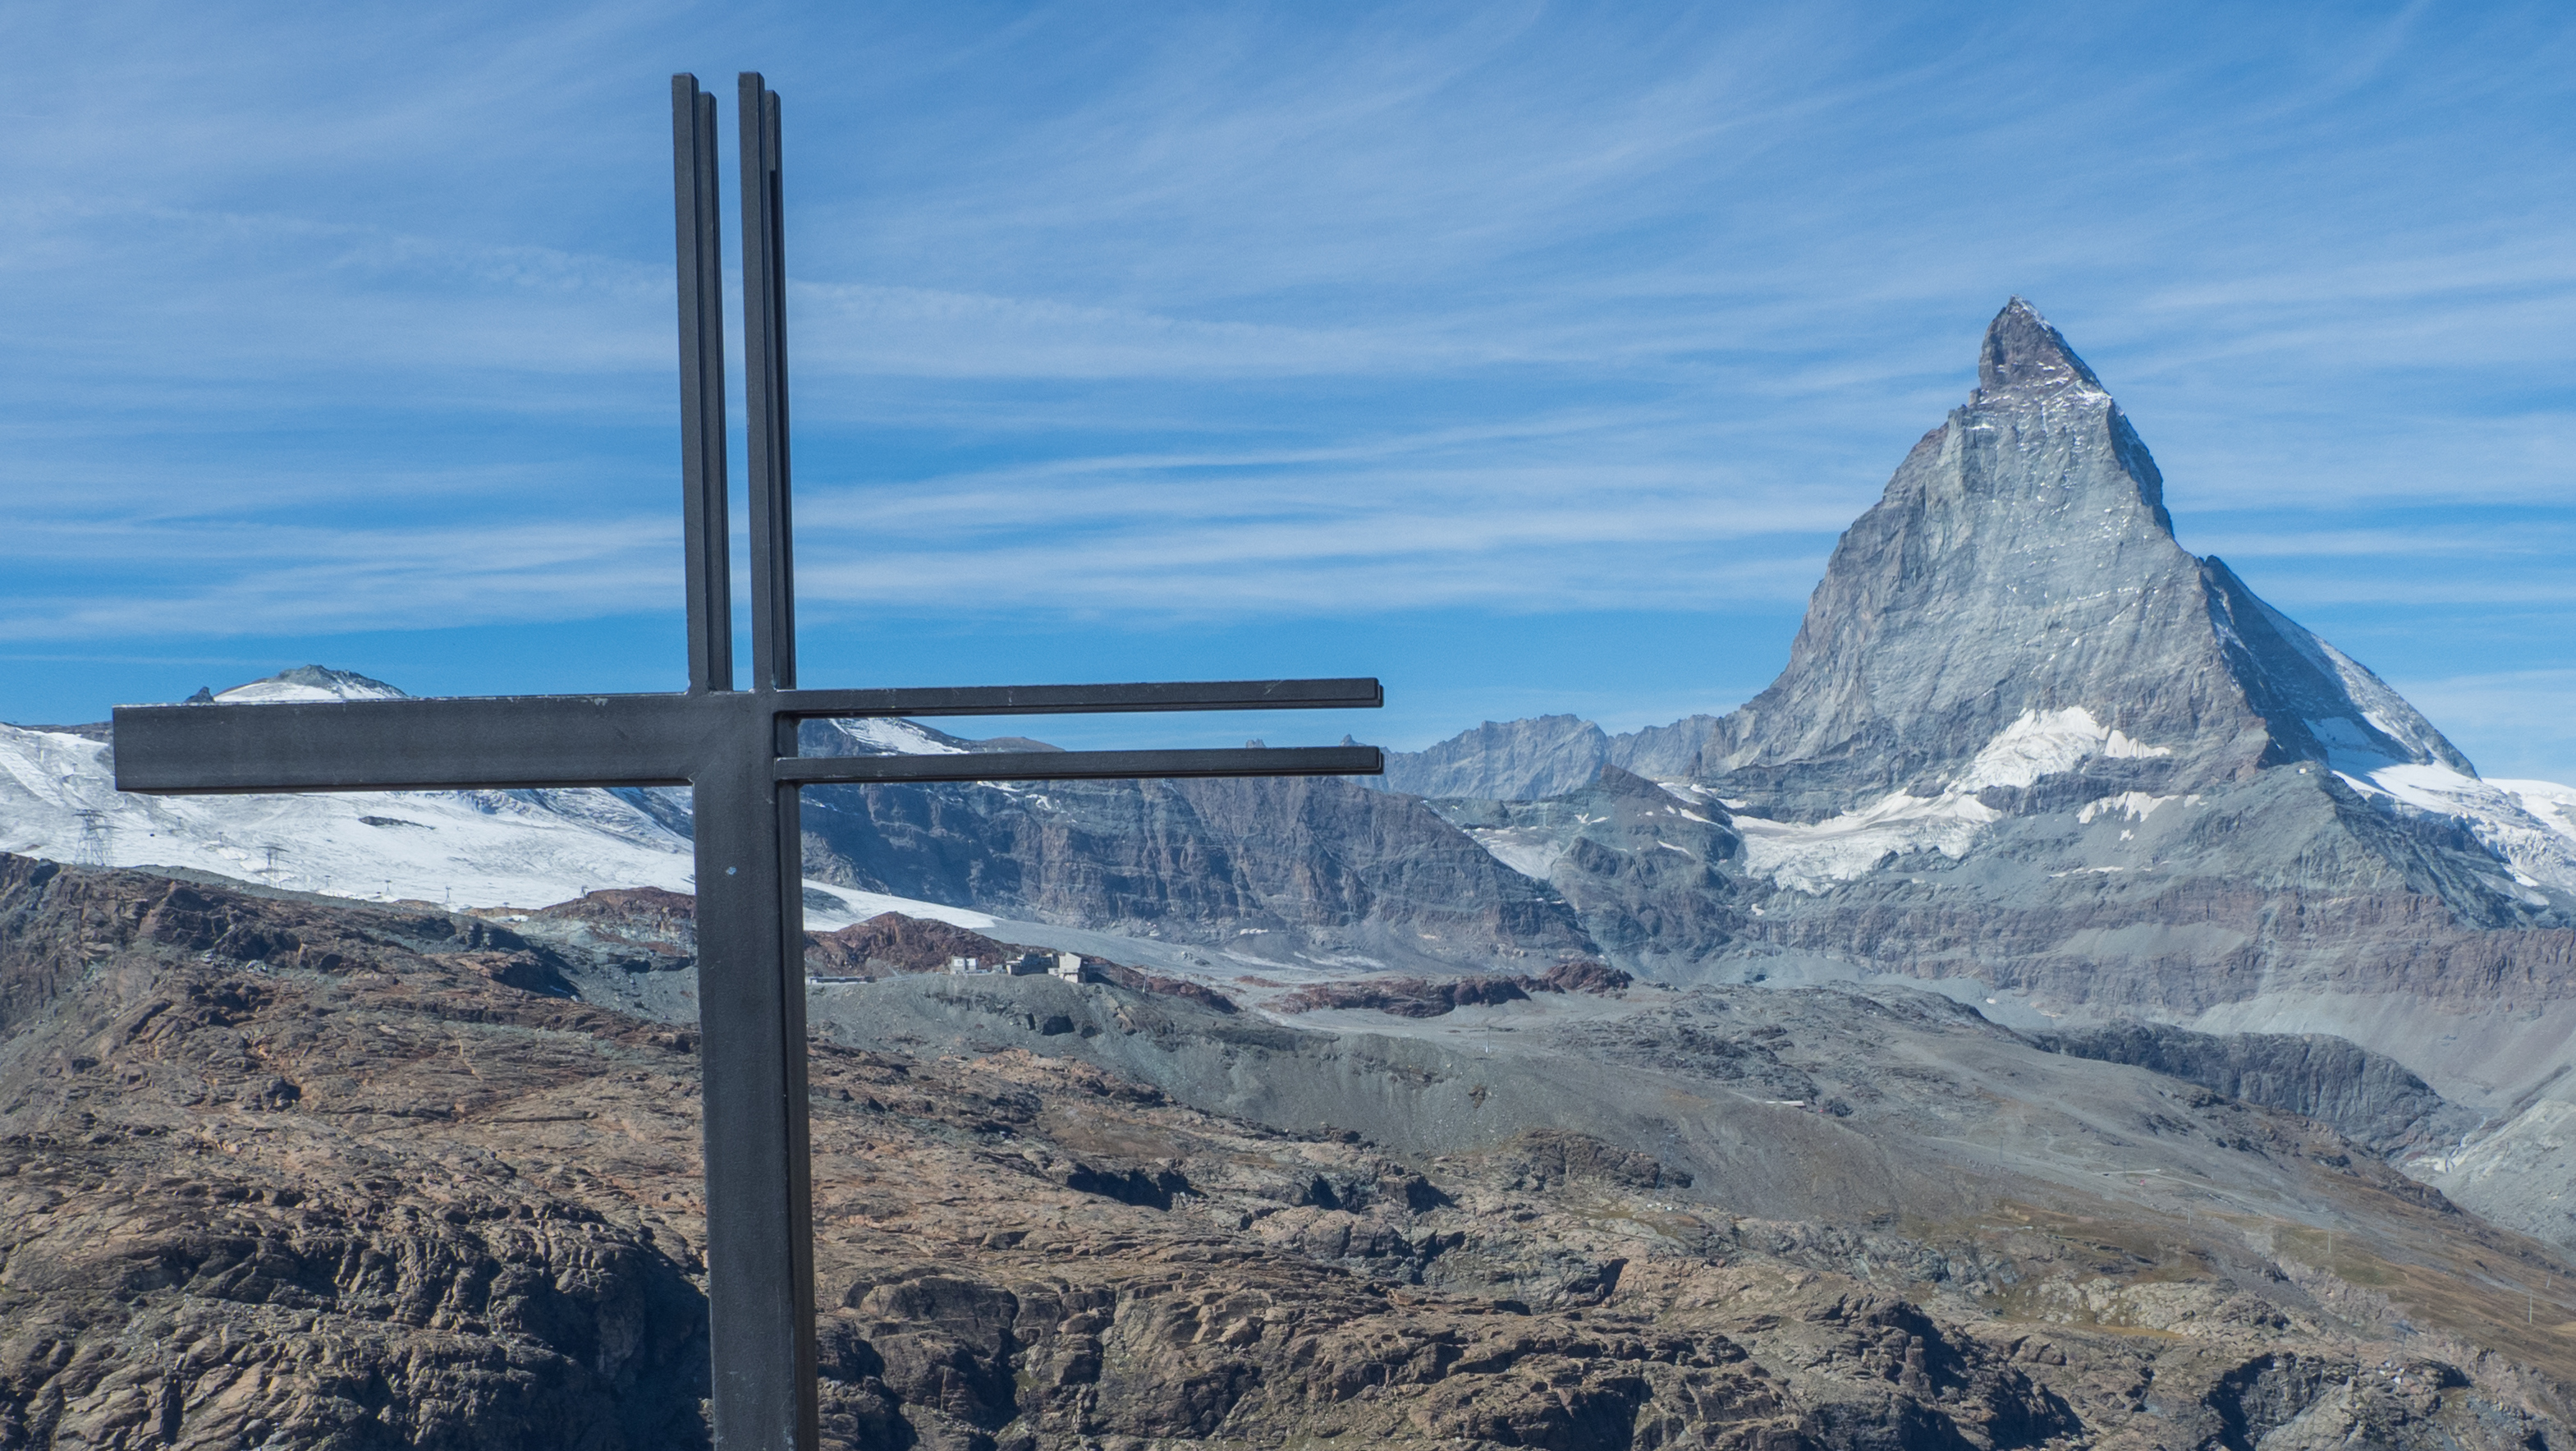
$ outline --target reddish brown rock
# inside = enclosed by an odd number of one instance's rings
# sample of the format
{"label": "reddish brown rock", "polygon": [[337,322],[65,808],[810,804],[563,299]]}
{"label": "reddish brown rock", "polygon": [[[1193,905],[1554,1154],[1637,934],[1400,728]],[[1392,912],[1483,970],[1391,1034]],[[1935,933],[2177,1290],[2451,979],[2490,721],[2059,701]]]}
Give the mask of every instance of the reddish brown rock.
{"label": "reddish brown rock", "polygon": [[[2551,1362],[2420,1299],[2403,1356],[2363,1286],[2344,1285],[2331,1315],[2303,1292],[2268,1301],[2214,1271],[2110,1254],[2140,1229],[2023,1206],[2011,1237],[1930,1224],[1873,1230],[1740,1219],[1678,1187],[1650,1157],[1571,1134],[1528,1137],[1487,1155],[1415,1163],[1339,1138],[1296,1137],[1195,1110],[1088,1065],[1016,1051],[933,1059],[817,1047],[812,1068],[822,1396],[831,1444],[977,1450],[1318,1443],[1613,1448],[2250,1444],[2275,1428],[2402,1447],[2522,1445],[2562,1437]],[[473,920],[284,900],[0,857],[0,1446],[657,1447],[705,1444],[696,1065],[686,1031],[509,985],[488,963],[546,952]],[[2494,1237],[2459,1241],[2499,1265],[2515,1250]]]}
{"label": "reddish brown rock", "polygon": [[810,971],[855,975],[889,972],[944,972],[952,957],[972,957],[989,970],[1026,951],[952,924],[889,912],[829,933],[808,933],[807,958]]}

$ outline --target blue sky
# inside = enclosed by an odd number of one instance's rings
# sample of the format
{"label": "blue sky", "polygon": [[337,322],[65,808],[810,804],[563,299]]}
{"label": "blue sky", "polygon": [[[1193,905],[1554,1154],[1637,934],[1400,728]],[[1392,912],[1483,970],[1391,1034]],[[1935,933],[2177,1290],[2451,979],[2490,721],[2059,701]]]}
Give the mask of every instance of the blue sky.
{"label": "blue sky", "polygon": [[2576,103],[2576,21],[2563,7],[2494,5],[1448,6],[71,5],[19,0],[0,15],[0,310],[0,719],[69,721],[319,660],[430,693],[675,688],[681,680],[667,75],[693,69],[730,105],[734,71],[757,66],[784,96],[804,673],[815,684],[1378,673],[1392,706],[1370,717],[1045,722],[1067,743],[1367,739],[1415,747],[1486,718],[1571,710],[1620,729],[1734,705],[1771,678],[1834,537],[1972,382],[1977,333],[2009,293],[2030,295],[2088,356],[2159,456],[2181,537],[2404,689],[2490,774],[2576,779]]}

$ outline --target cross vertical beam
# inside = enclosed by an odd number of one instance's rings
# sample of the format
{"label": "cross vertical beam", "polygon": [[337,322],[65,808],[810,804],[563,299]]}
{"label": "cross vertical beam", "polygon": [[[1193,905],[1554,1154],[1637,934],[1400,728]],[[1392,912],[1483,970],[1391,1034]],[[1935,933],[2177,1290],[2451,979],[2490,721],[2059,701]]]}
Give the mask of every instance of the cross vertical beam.
{"label": "cross vertical beam", "polygon": [[733,678],[721,260],[716,98],[701,91],[693,75],[673,77],[674,160],[683,474],[683,519],[687,608],[688,689],[692,692],[732,690]]}
{"label": "cross vertical beam", "polygon": [[[775,715],[756,721],[761,747],[692,777],[698,950],[714,1436],[718,1450],[809,1451],[818,1445],[799,797],[795,783],[777,780],[767,758],[796,755],[797,719]],[[795,685],[777,98],[755,72],[739,77],[753,696],[765,700]],[[713,155],[712,97],[704,143]],[[713,189],[706,196],[712,233]]]}
{"label": "cross vertical beam", "polygon": [[[774,782],[764,752],[737,752],[702,769],[693,782],[699,998],[707,1187],[707,1273],[715,1444],[719,1451],[812,1451],[817,1445],[810,1169],[808,1134],[799,827],[795,787]],[[776,733],[792,734],[795,722],[780,721]]]}
{"label": "cross vertical beam", "polygon": [[747,459],[752,545],[751,603],[755,690],[789,690],[796,686],[780,143],[780,102],[757,72],[739,77],[740,182],[743,222]]}

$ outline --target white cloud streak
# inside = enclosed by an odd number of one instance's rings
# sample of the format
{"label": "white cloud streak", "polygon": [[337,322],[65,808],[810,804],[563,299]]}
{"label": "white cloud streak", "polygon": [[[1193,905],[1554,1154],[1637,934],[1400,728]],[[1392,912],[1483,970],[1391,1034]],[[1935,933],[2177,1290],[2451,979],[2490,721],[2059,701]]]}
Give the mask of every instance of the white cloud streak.
{"label": "white cloud streak", "polygon": [[2514,607],[2576,624],[2576,600],[2548,562],[2576,530],[2576,250],[2572,28],[2545,5],[2447,13],[2135,5],[2023,11],[1948,5],[1672,12],[1403,5],[1356,14],[1048,6],[1009,14],[557,5],[214,14],[164,4],[125,16],[36,3],[11,10],[0,69],[25,116],[1,138],[0,278],[22,346],[0,364],[0,504],[10,511],[0,620],[21,642],[557,619],[657,608],[668,592],[672,301],[659,76],[684,55],[712,82],[747,42],[787,97],[802,576],[811,610],[1236,618],[1390,610],[1769,612],[1803,597],[1832,535],[1968,383],[1976,328],[2009,291],[2033,294],[2085,349],[2160,455],[2187,545],[2249,561],[2312,606]]}

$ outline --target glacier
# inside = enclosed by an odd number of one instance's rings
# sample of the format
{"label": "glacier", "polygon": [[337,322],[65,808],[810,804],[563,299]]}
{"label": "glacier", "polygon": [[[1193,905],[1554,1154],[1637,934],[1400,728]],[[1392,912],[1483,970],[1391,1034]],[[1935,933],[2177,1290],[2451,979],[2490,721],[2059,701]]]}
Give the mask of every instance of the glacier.
{"label": "glacier", "polygon": [[[694,892],[686,791],[590,789],[141,797],[115,789],[111,744],[84,731],[0,725],[0,851],[79,864],[196,871],[288,891],[379,902],[410,900],[460,908],[535,907],[607,887],[648,887]],[[824,930],[894,910],[980,930],[997,922],[989,913],[807,880],[808,920]],[[311,665],[211,696],[216,705],[400,697],[400,689],[362,676]],[[952,753],[965,744],[904,721],[853,721],[820,744],[838,754]]]}

